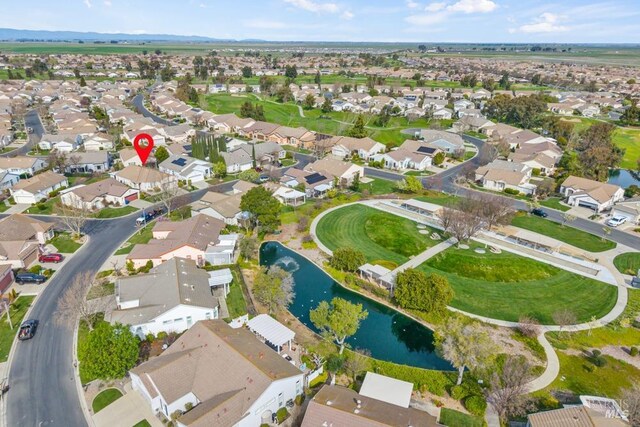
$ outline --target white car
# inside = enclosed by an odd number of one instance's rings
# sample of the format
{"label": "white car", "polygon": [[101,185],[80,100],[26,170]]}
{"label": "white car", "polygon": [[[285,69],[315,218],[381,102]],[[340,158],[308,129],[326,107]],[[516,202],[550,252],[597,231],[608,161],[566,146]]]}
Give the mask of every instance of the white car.
{"label": "white car", "polygon": [[627,218],[623,216],[615,216],[611,218],[605,223],[609,226],[616,227],[623,224],[627,221]]}

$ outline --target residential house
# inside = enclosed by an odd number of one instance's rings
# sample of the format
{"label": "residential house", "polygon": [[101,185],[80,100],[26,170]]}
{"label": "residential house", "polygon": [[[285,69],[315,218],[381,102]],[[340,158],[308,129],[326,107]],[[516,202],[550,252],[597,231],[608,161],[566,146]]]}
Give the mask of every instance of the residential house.
{"label": "residential house", "polygon": [[495,123],[482,117],[464,116],[454,123],[453,123],[452,127],[455,132],[462,133],[470,131],[485,134],[487,134],[489,129],[495,126]]}
{"label": "residential house", "polygon": [[172,155],[159,165],[159,170],[170,175],[175,176],[178,180],[194,182],[200,182],[204,181],[212,176],[212,167],[211,163],[188,156],[184,154]]}
{"label": "residential house", "polygon": [[[408,426],[435,427],[439,425],[436,418],[425,411],[410,407],[401,406],[364,395],[346,387],[335,385],[324,385],[309,403],[302,422],[301,427],[347,426],[352,427],[404,427]],[[389,396],[395,389],[382,390]]]}
{"label": "residential house", "polygon": [[307,191],[303,192],[291,187],[272,183],[265,184],[265,188],[269,190],[274,198],[284,205],[291,206],[298,206],[304,204],[306,201],[307,195]]}
{"label": "residential house", "polygon": [[130,165],[121,170],[110,173],[110,176],[120,182],[132,188],[147,192],[153,192],[169,186],[170,187],[177,185],[177,179],[173,176],[149,167],[143,167],[134,165]]}
{"label": "residential house", "polygon": [[425,170],[432,165],[434,156],[443,151],[436,146],[422,141],[406,140],[401,146],[396,149],[386,153],[377,155],[372,158],[376,161],[383,161],[385,168],[397,170],[401,170],[412,169],[421,171]]}
{"label": "residential house", "polygon": [[628,415],[620,406],[618,402],[613,399],[595,396],[587,396],[583,395],[579,397],[582,404],[567,406],[563,408],[529,414],[526,427],[552,427],[561,426],[584,427],[604,426],[609,427],[630,427]]}
{"label": "residential house", "polygon": [[495,160],[490,163],[477,169],[475,175],[475,180],[483,185],[483,187],[494,191],[503,191],[506,189],[511,189],[529,195],[534,194],[536,189],[534,184],[529,183],[532,172],[532,168],[526,165],[520,163],[502,160]]}
{"label": "residential house", "polygon": [[336,137],[336,141],[331,150],[332,154],[341,158],[351,157],[352,155],[356,155],[362,159],[367,160],[374,155],[386,151],[386,146],[368,137],[363,138],[343,137]]}
{"label": "residential house", "polygon": [[37,261],[40,246],[45,244],[46,242],[54,237],[53,228],[54,224],[45,222],[20,214],[13,214],[0,220],[0,265],[8,265],[13,268],[27,268]]}
{"label": "residential house", "polygon": [[109,153],[105,151],[91,151],[89,152],[78,152],[74,153],[68,157],[68,163],[65,169],[65,173],[102,173],[108,171],[111,167],[111,157]]}
{"label": "residential house", "polygon": [[232,427],[253,427],[272,422],[272,417],[278,410],[303,393],[303,373],[257,338],[249,330],[242,328],[234,329],[222,320],[205,320],[196,323],[188,330],[161,355],[138,366],[130,371],[133,389],[139,392],[151,406],[152,411],[162,413],[167,418],[176,411],[185,411],[186,406],[191,408],[177,419],[178,427],[202,427],[207,426]]}
{"label": "residential house", "polygon": [[437,110],[432,113],[432,118],[436,120],[448,120],[452,119],[453,115],[453,111],[447,108],[442,108]]}
{"label": "residential house", "polygon": [[100,133],[91,136],[86,139],[83,144],[85,151],[99,151],[103,150],[110,151],[114,149],[114,144],[111,136],[106,134]]}
{"label": "residential house", "polygon": [[190,138],[194,138],[196,133],[195,129],[188,124],[184,123],[176,126],[167,126],[161,129],[161,133],[163,133],[169,140],[179,144],[184,144],[188,142]]}
{"label": "residential house", "polygon": [[216,246],[220,240],[220,233],[225,227],[225,223],[221,220],[204,215],[197,215],[189,219],[177,222],[169,221],[162,221],[155,224],[152,231],[153,239],[146,244],[137,244],[126,258],[132,262],[136,268],[144,266],[148,261],[152,261],[154,265],[158,265],[164,261],[177,257],[195,260],[199,265],[203,265],[205,261],[205,254],[208,248]]}
{"label": "residential house", "polygon": [[0,293],[4,294],[12,284],[14,280],[14,276],[11,264],[0,264]]}
{"label": "residential house", "polygon": [[535,153],[527,154],[516,150],[516,152],[510,153],[508,159],[510,161],[524,164],[535,170],[539,171],[539,174],[549,176],[556,172],[556,159],[543,153]]}
{"label": "residential house", "polygon": [[628,199],[622,201],[618,201],[614,206],[612,212],[612,216],[619,216],[627,218],[627,221],[632,224],[640,224],[640,197],[636,197]]}
{"label": "residential house", "polygon": [[17,156],[15,157],[0,157],[0,172],[9,172],[21,176],[32,176],[37,172],[44,169],[46,165],[45,161],[42,159],[37,157],[23,156]]}
{"label": "residential house", "polygon": [[[327,192],[333,188],[334,177],[332,175],[293,168],[289,168],[280,179],[280,183],[290,188],[300,189],[304,187],[306,197],[323,197]],[[281,194],[281,201],[286,199],[282,196],[294,197],[298,199],[300,197],[295,193]],[[280,188],[277,184],[270,189],[273,193]]]}
{"label": "residential house", "polygon": [[250,118],[238,118],[235,114],[231,113],[232,114],[227,114],[215,116],[207,121],[208,125],[211,130],[218,131],[222,133],[237,133],[241,130],[252,125],[256,121]]}
{"label": "residential house", "polygon": [[461,136],[451,132],[435,130],[423,129],[417,132],[418,139],[438,148],[448,154],[457,154],[464,151],[464,141]]}
{"label": "residential house", "polygon": [[269,140],[277,143],[281,145],[287,145],[297,147],[302,147],[307,144],[312,143],[315,139],[315,133],[310,131],[303,127],[292,128],[287,126],[280,126],[269,136]]}
{"label": "residential house", "polygon": [[569,205],[587,207],[599,213],[603,211],[613,208],[614,203],[624,200],[624,191],[620,186],[600,182],[581,177],[569,176],[561,185],[560,192],[567,199],[566,201]]}
{"label": "residential house", "polygon": [[241,194],[232,194],[232,195],[209,191],[198,201],[192,204],[192,216],[199,215],[206,215],[224,221],[226,225],[237,226],[241,217],[242,212],[240,208]]}
{"label": "residential house", "polygon": [[251,153],[249,153],[243,149],[239,148],[229,152],[221,152],[220,155],[224,158],[227,169],[227,173],[232,174],[241,172],[247,170],[252,169],[254,162]]}
{"label": "residential house", "polygon": [[81,209],[94,210],[98,210],[108,206],[124,206],[139,198],[139,191],[121,183],[112,178],[109,178],[104,180],[85,185],[76,186],[61,192],[61,202],[68,206]]}
{"label": "residential house", "polygon": [[37,146],[42,150],[55,150],[64,153],[69,153],[76,150],[82,142],[82,137],[77,134],[67,134],[64,133],[60,134],[44,134]]}
{"label": "residential house", "polygon": [[68,186],[68,182],[67,178],[63,176],[50,171],[48,171],[23,180],[22,180],[12,187],[10,191],[13,198],[16,203],[25,204],[35,204],[42,200],[48,198],[50,193]]}
{"label": "residential house", "polygon": [[128,148],[124,148],[118,152],[122,165],[125,167],[133,165],[139,166],[143,166],[142,162],[139,156],[135,150]]}
{"label": "residential house", "polygon": [[351,185],[357,177],[358,180],[364,178],[364,167],[345,161],[329,157],[327,158],[321,159],[309,164],[304,169],[309,172],[320,173],[326,176],[330,176],[337,180],[338,186],[347,187]]}
{"label": "residential house", "polygon": [[9,189],[19,182],[20,176],[14,173],[6,171],[2,171],[0,174],[0,191],[4,191]]}
{"label": "residential house", "polygon": [[147,274],[119,278],[116,282],[116,291],[115,296],[116,308],[106,314],[106,320],[112,323],[118,322],[130,326],[131,331],[143,339],[149,333],[156,335],[160,332],[173,332],[180,333],[188,329],[200,320],[224,318],[229,316],[225,300],[226,294],[224,288],[210,286],[210,273],[197,267],[195,261],[176,257],[166,261],[150,270]]}

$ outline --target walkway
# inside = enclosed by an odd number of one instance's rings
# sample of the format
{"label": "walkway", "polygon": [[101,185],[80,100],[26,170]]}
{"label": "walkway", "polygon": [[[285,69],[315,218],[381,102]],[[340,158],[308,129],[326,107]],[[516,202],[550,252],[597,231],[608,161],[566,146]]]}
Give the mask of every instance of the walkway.
{"label": "walkway", "polygon": [[457,241],[453,238],[451,238],[434,246],[415,256],[408,261],[380,278],[383,282],[391,283],[395,282],[396,275],[410,268],[416,268],[432,257],[454,245]]}
{"label": "walkway", "polygon": [[124,426],[132,426],[143,420],[147,420],[151,426],[158,427],[164,426],[161,421],[153,414],[149,405],[138,392],[131,389],[131,384],[125,385],[125,394],[121,397],[91,417],[95,427],[109,427],[117,425]]}

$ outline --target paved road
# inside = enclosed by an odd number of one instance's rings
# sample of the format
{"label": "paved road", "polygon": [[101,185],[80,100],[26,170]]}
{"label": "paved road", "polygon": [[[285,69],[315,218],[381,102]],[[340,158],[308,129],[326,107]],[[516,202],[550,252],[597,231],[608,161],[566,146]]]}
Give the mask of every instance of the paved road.
{"label": "paved road", "polygon": [[39,116],[35,110],[32,110],[26,113],[24,120],[25,124],[25,129],[29,127],[33,128],[33,133],[28,135],[28,142],[16,149],[0,155],[0,157],[11,157],[25,155],[29,152],[35,143],[39,142],[42,136],[46,132]]}
{"label": "paved road", "polygon": [[[95,274],[117,248],[135,231],[135,218],[140,214],[136,212],[122,218],[87,221],[83,231],[89,236],[89,241],[54,276],[40,295],[29,316],[40,321],[40,326],[34,339],[24,342],[19,342],[12,357],[8,380],[12,390],[6,395],[7,426],[85,426],[86,422],[81,408],[77,391],[73,363],[75,356],[73,352],[73,328],[63,325],[59,325],[53,320],[60,296],[78,273],[89,271]],[[186,194],[176,198],[173,203],[174,209],[199,199],[209,190],[224,192],[230,191],[235,181],[230,181]],[[49,222],[57,222],[56,217],[40,216],[39,219]]]}
{"label": "paved road", "polygon": [[136,108],[137,112],[141,114],[145,117],[149,117],[154,121],[161,124],[169,126],[176,125],[171,121],[158,116],[146,109],[144,105],[144,98],[142,94],[137,94],[132,100],[132,105]]}

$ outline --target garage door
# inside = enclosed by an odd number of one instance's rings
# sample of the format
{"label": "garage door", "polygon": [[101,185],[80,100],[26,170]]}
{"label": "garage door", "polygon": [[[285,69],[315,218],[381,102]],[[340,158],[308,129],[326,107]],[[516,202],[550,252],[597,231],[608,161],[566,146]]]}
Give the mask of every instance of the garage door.
{"label": "garage door", "polygon": [[132,201],[138,199],[138,194],[136,193],[133,194],[125,197],[125,203],[127,204]]}
{"label": "garage door", "polygon": [[583,201],[579,202],[578,206],[585,207],[590,209],[597,210],[597,206],[594,204],[586,202],[581,202]]}

